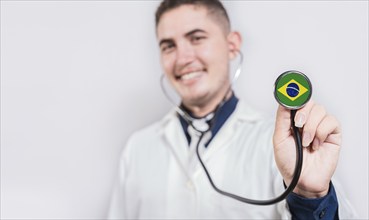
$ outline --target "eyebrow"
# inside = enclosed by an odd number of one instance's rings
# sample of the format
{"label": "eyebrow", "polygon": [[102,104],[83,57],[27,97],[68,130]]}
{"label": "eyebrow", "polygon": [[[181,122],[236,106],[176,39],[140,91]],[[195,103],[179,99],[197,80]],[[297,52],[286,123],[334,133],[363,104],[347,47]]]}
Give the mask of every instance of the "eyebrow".
{"label": "eyebrow", "polygon": [[185,37],[188,37],[196,33],[200,32],[203,33],[207,33],[203,30],[199,29],[195,29],[185,34]]}
{"label": "eyebrow", "polygon": [[[195,29],[191,31],[190,31],[183,36],[188,37],[196,33],[205,33],[207,32],[201,29]],[[160,48],[162,44],[168,43],[172,43],[173,41],[173,40],[169,38],[165,39],[165,38],[161,40],[160,39],[159,46]]]}

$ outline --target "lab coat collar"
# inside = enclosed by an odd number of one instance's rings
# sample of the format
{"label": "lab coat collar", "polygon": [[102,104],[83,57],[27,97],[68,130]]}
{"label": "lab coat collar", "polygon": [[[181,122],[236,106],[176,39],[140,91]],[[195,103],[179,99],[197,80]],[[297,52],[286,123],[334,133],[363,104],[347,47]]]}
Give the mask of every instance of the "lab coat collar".
{"label": "lab coat collar", "polygon": [[[208,115],[213,115],[212,119],[206,120],[206,123],[210,124],[211,123],[211,134],[212,134],[210,140],[205,143],[206,148],[211,141],[213,136],[214,137],[225,122],[234,111],[237,106],[238,102],[238,99],[232,91],[232,95],[226,102],[225,100],[224,104],[217,107],[218,109]],[[178,115],[187,140],[189,145],[191,141],[191,139],[190,135],[187,129],[191,127],[187,121],[182,117]],[[189,111],[187,112],[192,116],[190,117],[196,118]]]}
{"label": "lab coat collar", "polygon": [[[237,120],[246,121],[253,122],[251,121],[256,121],[262,119],[262,114],[259,113],[245,102],[241,100],[239,100],[236,108],[230,117],[234,117],[238,119]],[[161,129],[162,127],[164,131],[170,121],[178,119],[177,114],[175,108],[172,108],[164,117],[161,121]]]}

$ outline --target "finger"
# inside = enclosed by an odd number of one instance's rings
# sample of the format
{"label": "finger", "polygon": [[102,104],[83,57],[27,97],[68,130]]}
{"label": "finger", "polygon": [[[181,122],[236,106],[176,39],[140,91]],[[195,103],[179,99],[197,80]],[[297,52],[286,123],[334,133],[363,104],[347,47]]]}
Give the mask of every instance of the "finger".
{"label": "finger", "polygon": [[276,124],[280,130],[281,129],[284,132],[289,131],[291,127],[290,123],[291,111],[281,106],[279,106],[277,112],[276,120]]}
{"label": "finger", "polygon": [[314,105],[309,114],[308,116],[307,114],[307,120],[304,126],[303,130],[303,134],[302,143],[304,147],[308,147],[311,143],[313,140],[317,130],[318,126],[322,121],[326,115],[326,112],[324,107],[320,105]]}
{"label": "finger", "polygon": [[322,143],[327,142],[337,145],[341,145],[341,127],[338,121],[335,117],[330,115],[326,115],[319,125],[318,125],[315,136],[312,146],[314,150],[318,150]]}
{"label": "finger", "polygon": [[296,127],[301,128],[303,127],[306,122],[307,119],[314,105],[314,101],[312,100],[310,100],[305,106],[297,111],[294,119],[295,125]]}
{"label": "finger", "polygon": [[291,117],[291,111],[281,106],[278,106],[276,117],[276,121],[274,133],[274,146],[278,145],[277,144],[285,139],[290,136],[291,121],[290,117]]}

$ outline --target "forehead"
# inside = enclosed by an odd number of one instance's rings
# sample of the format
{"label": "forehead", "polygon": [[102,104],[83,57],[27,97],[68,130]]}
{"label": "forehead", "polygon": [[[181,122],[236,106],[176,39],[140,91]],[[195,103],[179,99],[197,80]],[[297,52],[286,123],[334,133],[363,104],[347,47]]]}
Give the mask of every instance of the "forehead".
{"label": "forehead", "polygon": [[220,25],[215,22],[208,13],[208,10],[204,6],[188,5],[183,5],[168,11],[163,14],[157,27],[157,35],[158,39],[165,38],[170,38],[187,33],[195,29],[210,30],[218,29],[221,30]]}

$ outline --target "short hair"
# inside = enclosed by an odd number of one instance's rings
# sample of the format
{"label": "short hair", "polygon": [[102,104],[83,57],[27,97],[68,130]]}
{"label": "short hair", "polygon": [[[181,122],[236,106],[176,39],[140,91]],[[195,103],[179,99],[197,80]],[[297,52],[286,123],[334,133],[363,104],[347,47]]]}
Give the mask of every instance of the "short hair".
{"label": "short hair", "polygon": [[221,24],[226,31],[227,32],[229,32],[231,28],[230,27],[230,20],[228,15],[222,3],[218,0],[163,0],[157,9],[155,16],[156,18],[155,23],[156,21],[156,27],[157,27],[163,14],[171,10],[183,5],[189,5],[200,6],[205,7],[208,11],[209,14],[213,16],[216,20],[220,21]]}

